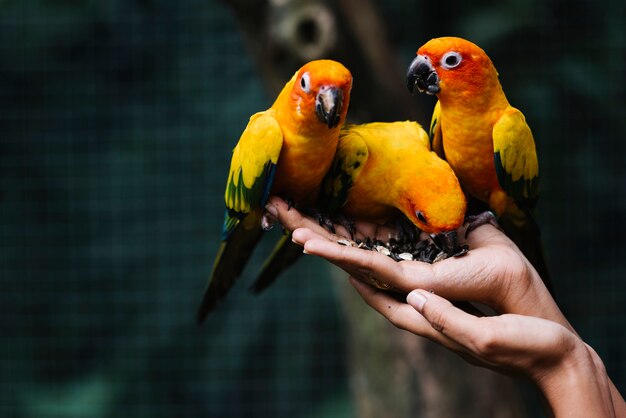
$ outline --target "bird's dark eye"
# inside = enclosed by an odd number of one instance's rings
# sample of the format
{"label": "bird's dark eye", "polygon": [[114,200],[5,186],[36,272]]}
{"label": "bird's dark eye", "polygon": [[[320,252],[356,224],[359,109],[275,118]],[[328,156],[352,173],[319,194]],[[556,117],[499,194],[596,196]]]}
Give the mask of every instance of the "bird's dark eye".
{"label": "bird's dark eye", "polygon": [[300,83],[302,89],[305,93],[309,93],[310,91],[310,76],[308,72],[307,72],[302,75]]}
{"label": "bird's dark eye", "polygon": [[422,212],[420,211],[416,211],[416,215],[419,221],[420,221],[426,224],[427,222],[426,218]]}
{"label": "bird's dark eye", "polygon": [[461,62],[462,60],[462,56],[457,52],[454,51],[446,53],[441,60],[441,64],[444,68],[448,69],[452,69],[457,67]]}

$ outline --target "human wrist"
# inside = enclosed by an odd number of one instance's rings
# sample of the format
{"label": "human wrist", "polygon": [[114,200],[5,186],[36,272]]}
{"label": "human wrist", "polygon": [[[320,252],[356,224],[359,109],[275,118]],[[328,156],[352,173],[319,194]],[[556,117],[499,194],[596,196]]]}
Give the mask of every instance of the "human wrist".
{"label": "human wrist", "polygon": [[564,343],[564,351],[560,359],[553,359],[553,363],[531,376],[544,395],[555,417],[614,417],[606,375],[603,369],[599,371],[597,365],[587,347],[582,341],[576,338],[576,342],[569,347]]}

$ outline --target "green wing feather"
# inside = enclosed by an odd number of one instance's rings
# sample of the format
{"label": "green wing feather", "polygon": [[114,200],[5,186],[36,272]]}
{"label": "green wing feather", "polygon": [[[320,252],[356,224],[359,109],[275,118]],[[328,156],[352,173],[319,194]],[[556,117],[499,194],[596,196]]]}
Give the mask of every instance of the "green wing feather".
{"label": "green wing feather", "polygon": [[322,197],[323,201],[321,206],[331,214],[337,213],[345,204],[351,187],[355,179],[366,164],[369,155],[369,151],[366,143],[358,132],[355,126],[347,125],[341,130],[336,154],[330,169],[326,176],[322,189],[323,193]]}
{"label": "green wing feather", "polygon": [[429,132],[430,145],[430,149],[436,153],[439,157],[445,160],[445,153],[443,147],[441,124],[441,106],[438,100],[433,111]]}
{"label": "green wing feather", "polygon": [[269,110],[253,115],[233,152],[225,194],[226,211],[222,234],[223,240],[218,251],[210,278],[197,314],[197,319],[200,324],[227,293],[243,270],[254,248],[262,236],[261,219],[262,209],[270,191],[283,140],[282,131],[279,124]]}
{"label": "green wing feather", "polygon": [[505,213],[500,217],[499,222],[505,232],[522,251],[538,272],[550,292],[554,294],[554,290],[542,245],[540,229],[533,216],[533,209],[539,194],[539,182],[538,161],[532,132],[527,124],[523,115],[518,109],[511,108],[504,114],[494,126],[493,133],[494,155],[494,161],[499,184],[508,195],[512,197],[523,214],[524,219],[521,223],[511,218]]}
{"label": "green wing feather", "polygon": [[233,151],[228,179],[224,197],[227,208],[222,231],[222,240],[227,239],[242,218],[253,210],[263,207],[270,191],[282,145],[283,136],[280,126],[268,110],[252,116],[237,145]]}
{"label": "green wing feather", "polygon": [[[336,214],[345,203],[350,189],[355,178],[366,163],[369,153],[366,143],[358,132],[358,126],[344,126],[341,132],[335,158],[324,180],[319,205],[320,209],[331,215]],[[302,255],[302,247],[293,243],[290,234],[282,237],[262,267],[259,275],[252,287],[255,293],[261,292],[274,282],[279,275],[297,261]]]}
{"label": "green wing feather", "polygon": [[539,182],[538,161],[532,133],[522,113],[516,109],[512,108],[498,120],[493,129],[494,161],[499,184],[502,188],[520,207],[533,206],[539,194]]}

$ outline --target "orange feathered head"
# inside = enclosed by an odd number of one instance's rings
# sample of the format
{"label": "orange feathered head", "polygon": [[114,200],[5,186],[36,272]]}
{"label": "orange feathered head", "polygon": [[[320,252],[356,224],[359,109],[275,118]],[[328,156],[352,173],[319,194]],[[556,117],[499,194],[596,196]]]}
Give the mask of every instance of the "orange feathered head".
{"label": "orange feathered head", "polygon": [[306,64],[297,71],[286,87],[290,89],[286,98],[290,111],[301,121],[312,122],[318,122],[330,129],[338,128],[344,123],[348,108],[352,83],[352,76],[349,70],[340,63],[332,60],[316,60]]}
{"label": "orange feathered head", "polygon": [[444,37],[432,39],[417,50],[417,56],[410,65],[407,72],[407,86],[412,93],[416,87],[421,93],[435,94],[441,99],[451,96],[458,97],[464,94],[472,95],[482,93],[486,89],[499,85],[497,78],[498,74],[490,59],[482,49],[473,43],[464,39],[455,37]]}
{"label": "orange feathered head", "polygon": [[401,211],[421,230],[428,233],[440,233],[455,230],[462,226],[466,209],[466,199],[456,176],[450,166],[433,152],[423,152],[419,154],[419,159],[414,159],[414,163],[410,170],[405,170],[413,175],[404,182],[405,191],[400,207]]}

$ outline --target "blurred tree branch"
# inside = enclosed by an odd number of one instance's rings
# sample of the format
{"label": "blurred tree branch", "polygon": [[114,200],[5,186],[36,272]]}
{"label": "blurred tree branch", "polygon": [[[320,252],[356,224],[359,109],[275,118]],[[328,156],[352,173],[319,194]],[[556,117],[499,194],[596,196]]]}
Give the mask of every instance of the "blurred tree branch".
{"label": "blurred tree branch", "polygon": [[271,94],[275,94],[302,64],[313,59],[328,58],[340,61],[350,69],[355,79],[348,118],[352,121],[359,122],[374,120],[429,120],[429,112],[425,109],[420,109],[403,88],[405,70],[395,56],[386,36],[384,24],[370,1],[342,0],[335,4],[321,0],[312,1],[294,0],[223,0],[232,8],[238,21],[248,49]]}

